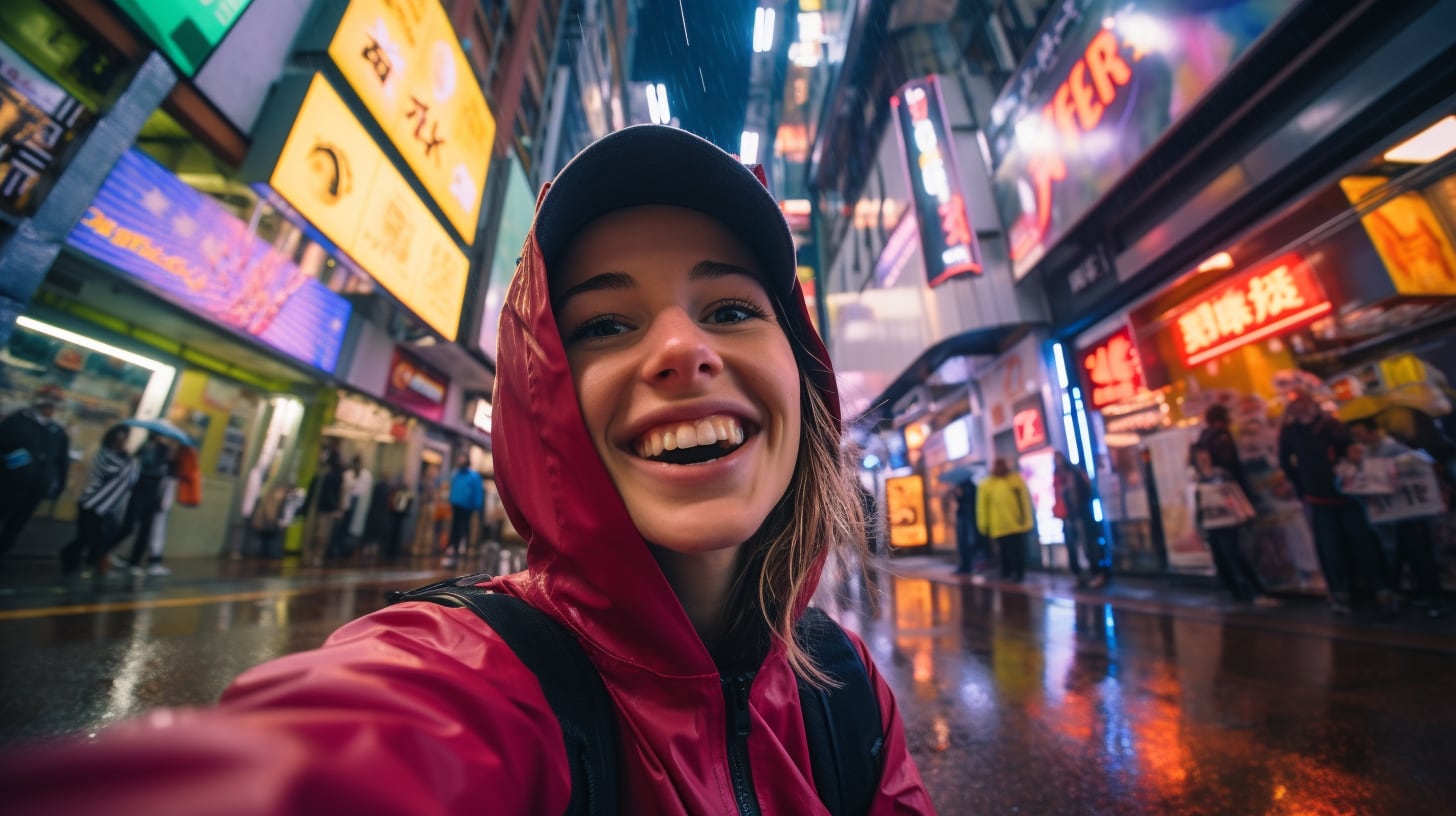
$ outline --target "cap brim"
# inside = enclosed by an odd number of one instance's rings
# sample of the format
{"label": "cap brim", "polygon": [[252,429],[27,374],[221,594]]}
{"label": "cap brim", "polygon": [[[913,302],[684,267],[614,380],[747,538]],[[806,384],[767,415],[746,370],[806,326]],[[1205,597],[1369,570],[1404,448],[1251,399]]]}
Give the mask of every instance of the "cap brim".
{"label": "cap brim", "polygon": [[775,200],[750,169],[712,143],[681,129],[657,125],[638,125],[610,133],[581,152],[560,171],[537,211],[534,232],[548,270],[554,269],[574,236],[593,220],[614,211],[635,206],[657,205],[681,207],[699,211],[722,223],[758,256],[767,283],[781,292],[792,291],[796,268],[794,249],[788,226]]}

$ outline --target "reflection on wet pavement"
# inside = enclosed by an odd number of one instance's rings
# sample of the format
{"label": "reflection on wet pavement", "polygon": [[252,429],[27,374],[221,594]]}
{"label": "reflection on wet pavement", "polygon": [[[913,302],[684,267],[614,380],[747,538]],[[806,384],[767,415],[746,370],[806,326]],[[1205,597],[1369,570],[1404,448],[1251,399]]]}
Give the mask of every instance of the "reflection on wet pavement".
{"label": "reflection on wet pavement", "polygon": [[[1456,713],[1448,698],[1456,684],[1456,638],[1445,648],[1417,648],[1215,618],[1130,609],[1083,597],[1037,596],[1024,590],[877,573],[878,614],[871,614],[863,586],[854,586],[838,616],[862,634],[898,696],[912,750],[942,813],[1437,813],[1456,801],[1448,744]],[[206,704],[239,672],[271,657],[315,646],[340,624],[383,605],[387,589],[424,583],[419,573],[357,576],[330,586],[294,581],[228,585],[224,601],[181,590],[102,604],[101,611],[24,615],[25,610],[0,611],[0,743],[85,732],[158,705]]]}

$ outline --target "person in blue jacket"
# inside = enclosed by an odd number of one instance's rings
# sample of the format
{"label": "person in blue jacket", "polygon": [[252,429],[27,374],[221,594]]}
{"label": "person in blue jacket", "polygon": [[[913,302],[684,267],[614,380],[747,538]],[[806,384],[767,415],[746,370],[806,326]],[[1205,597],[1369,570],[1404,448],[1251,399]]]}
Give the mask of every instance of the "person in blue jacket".
{"label": "person in blue jacket", "polygon": [[450,481],[449,501],[451,506],[451,531],[442,567],[454,567],[458,553],[462,551],[469,542],[471,520],[474,515],[480,512],[484,504],[484,487],[481,475],[469,467],[468,458],[464,452],[456,456],[455,468]]}

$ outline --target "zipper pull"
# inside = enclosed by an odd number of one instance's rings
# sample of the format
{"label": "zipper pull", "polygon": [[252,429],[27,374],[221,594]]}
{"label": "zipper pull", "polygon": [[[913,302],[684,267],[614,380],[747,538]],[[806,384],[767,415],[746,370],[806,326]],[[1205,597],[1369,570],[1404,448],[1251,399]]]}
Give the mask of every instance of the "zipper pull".
{"label": "zipper pull", "polygon": [[753,674],[744,674],[731,679],[733,702],[733,714],[734,734],[739,737],[745,737],[749,734],[751,722],[751,715],[749,707],[749,696]]}

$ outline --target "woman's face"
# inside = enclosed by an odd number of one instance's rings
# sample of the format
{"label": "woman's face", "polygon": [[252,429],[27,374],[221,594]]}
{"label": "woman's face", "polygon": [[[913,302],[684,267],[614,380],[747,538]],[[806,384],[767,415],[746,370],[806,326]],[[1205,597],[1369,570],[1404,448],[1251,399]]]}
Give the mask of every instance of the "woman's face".
{"label": "woman's face", "polygon": [[759,278],[755,256],[720,223],[703,214],[682,208],[653,206],[622,209],[592,222],[575,237],[552,281],[553,305],[587,430],[636,527],[649,543],[687,555],[735,548],[754,534],[788,487],[795,468],[800,438],[800,376],[792,350]]}

